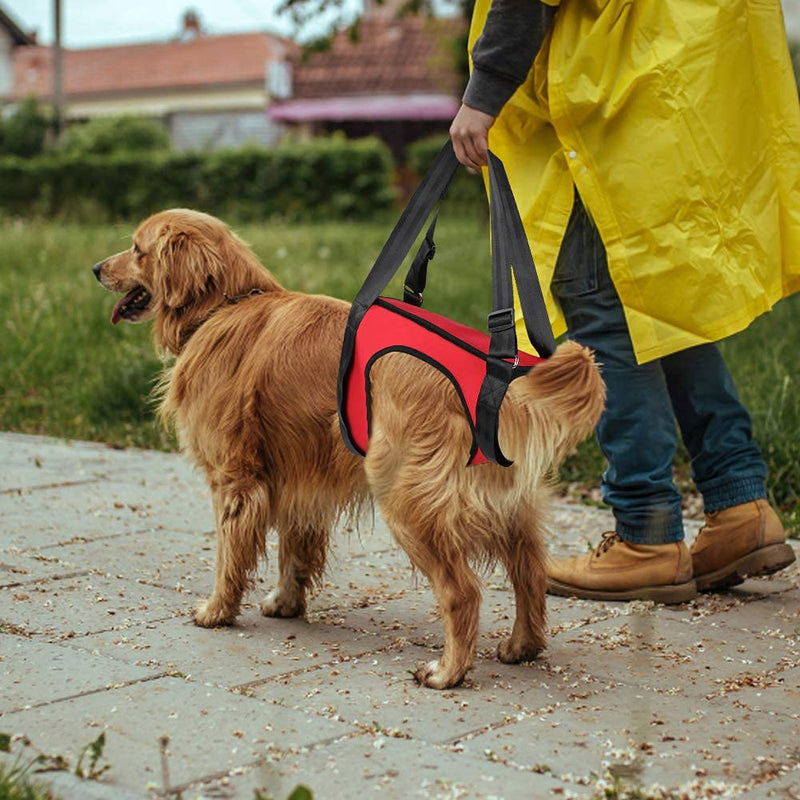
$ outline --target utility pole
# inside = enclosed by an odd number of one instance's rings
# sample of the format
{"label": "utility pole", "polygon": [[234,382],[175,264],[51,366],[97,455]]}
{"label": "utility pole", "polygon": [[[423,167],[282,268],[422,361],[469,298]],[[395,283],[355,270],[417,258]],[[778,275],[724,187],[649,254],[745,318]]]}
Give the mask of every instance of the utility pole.
{"label": "utility pole", "polygon": [[63,55],[61,43],[61,0],[53,0],[54,27],[53,64],[53,97],[54,119],[54,129],[56,140],[61,136],[64,118],[63,73]]}

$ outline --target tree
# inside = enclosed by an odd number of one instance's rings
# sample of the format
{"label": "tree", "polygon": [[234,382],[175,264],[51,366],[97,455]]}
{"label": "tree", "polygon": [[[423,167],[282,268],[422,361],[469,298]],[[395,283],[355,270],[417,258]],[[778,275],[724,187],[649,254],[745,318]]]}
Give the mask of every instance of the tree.
{"label": "tree", "polygon": [[[358,41],[360,37],[360,24],[362,16],[360,13],[353,14],[346,6],[345,0],[281,0],[277,13],[288,16],[294,24],[296,37],[302,40],[304,36],[304,31],[310,23],[318,23],[320,19],[329,19],[328,33],[317,34],[305,40],[304,53],[306,57],[313,53],[328,50],[335,33],[345,30],[353,42]],[[397,17],[402,17],[408,14],[422,14],[433,15],[434,0],[372,0],[374,5],[381,6],[386,5],[396,10]],[[473,5],[475,0],[466,0]]]}

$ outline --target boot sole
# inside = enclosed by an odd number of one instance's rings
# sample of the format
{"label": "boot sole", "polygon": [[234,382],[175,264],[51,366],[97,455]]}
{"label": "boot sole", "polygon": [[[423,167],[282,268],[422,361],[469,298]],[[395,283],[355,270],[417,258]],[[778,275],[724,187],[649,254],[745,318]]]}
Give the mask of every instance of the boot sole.
{"label": "boot sole", "polygon": [[789,544],[781,543],[760,548],[746,555],[734,562],[718,570],[695,577],[698,591],[710,591],[729,588],[740,584],[747,578],[768,575],[778,571],[792,564],[797,559],[793,549]]}
{"label": "boot sole", "polygon": [[678,604],[687,602],[696,597],[698,588],[694,580],[685,583],[645,587],[628,590],[609,591],[586,589],[562,583],[554,579],[547,578],[547,594],[583,599],[613,601],[648,600],[665,604]]}

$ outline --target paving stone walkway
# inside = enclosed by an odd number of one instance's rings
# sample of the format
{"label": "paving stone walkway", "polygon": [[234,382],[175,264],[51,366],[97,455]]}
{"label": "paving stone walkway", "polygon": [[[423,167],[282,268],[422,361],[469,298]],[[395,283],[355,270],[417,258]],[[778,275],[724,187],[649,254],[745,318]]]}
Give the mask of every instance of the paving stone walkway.
{"label": "paving stone walkway", "polygon": [[[377,517],[338,537],[324,587],[312,598],[306,620],[274,620],[261,617],[256,603],[274,580],[275,546],[235,628],[200,630],[189,620],[188,609],[212,587],[214,547],[210,501],[203,481],[180,456],[0,433],[0,732],[26,736],[39,753],[63,757],[73,771],[83,747],[105,732],[105,750],[96,767],[111,765],[97,780],[82,780],[65,770],[44,775],[61,798],[287,798],[299,783],[311,788],[316,800],[375,798],[531,798],[604,797],[603,786],[640,787],[638,797],[707,797],[800,798],[800,572],[797,565],[769,579],[752,580],[724,594],[709,594],[681,607],[549,599],[549,649],[534,663],[508,667],[494,657],[495,646],[511,625],[514,598],[501,572],[486,576],[478,657],[463,687],[441,693],[416,686],[410,674],[416,665],[437,656],[444,640],[432,595]],[[557,553],[582,552],[611,523],[608,511],[558,504],[549,548]],[[16,739],[7,765],[34,752]],[[690,540],[699,523],[687,520]]]}

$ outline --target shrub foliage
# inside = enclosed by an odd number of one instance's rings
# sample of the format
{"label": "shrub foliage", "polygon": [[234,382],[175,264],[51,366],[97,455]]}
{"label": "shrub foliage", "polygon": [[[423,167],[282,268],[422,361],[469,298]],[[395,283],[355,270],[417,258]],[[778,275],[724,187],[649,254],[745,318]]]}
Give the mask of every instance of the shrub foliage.
{"label": "shrub foliage", "polygon": [[246,220],[280,216],[290,219],[338,219],[373,216],[391,204],[391,157],[387,148],[375,138],[351,141],[336,137],[312,141],[288,143],[272,150],[254,147],[203,154],[158,150],[104,152],[105,142],[72,146],[32,158],[0,157],[0,213],[29,217],[43,216],[78,221],[108,221],[137,219],[167,206],[192,206],[212,213]]}
{"label": "shrub foliage", "polygon": [[71,154],[98,155],[109,155],[122,152],[137,153],[167,151],[171,149],[170,137],[163,125],[146,117],[131,115],[120,115],[107,117],[98,117],[84,124],[74,125],[67,129],[58,147],[63,152]]}
{"label": "shrub foliage", "polygon": [[20,104],[14,113],[5,118],[0,119],[0,155],[7,155],[28,158],[36,156],[42,153],[45,147],[47,135],[50,124],[49,118],[41,109],[35,99],[31,98]]}

